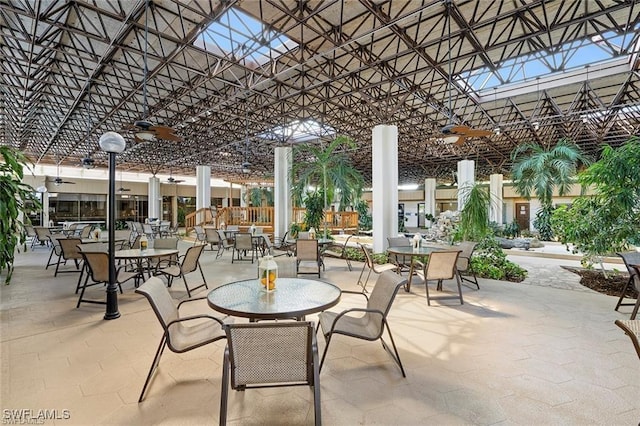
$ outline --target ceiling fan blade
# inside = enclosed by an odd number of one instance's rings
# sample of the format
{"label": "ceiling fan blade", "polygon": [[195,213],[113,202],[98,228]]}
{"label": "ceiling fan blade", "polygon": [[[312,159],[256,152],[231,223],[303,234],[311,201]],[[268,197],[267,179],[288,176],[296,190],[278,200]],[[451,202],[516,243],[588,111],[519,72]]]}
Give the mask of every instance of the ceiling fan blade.
{"label": "ceiling fan blade", "polygon": [[149,129],[154,132],[157,138],[165,140],[176,141],[182,141],[182,138],[175,134],[175,130],[172,128],[167,126],[163,126],[157,125],[159,126],[153,126]]}
{"label": "ceiling fan blade", "polygon": [[485,130],[475,129],[471,129],[465,133],[466,138],[467,137],[481,137],[490,136],[494,133],[493,132]]}
{"label": "ceiling fan blade", "polygon": [[454,143],[455,145],[459,146],[463,145],[466,139],[464,135],[460,135],[462,136],[459,136],[457,141]]}
{"label": "ceiling fan blade", "polygon": [[470,127],[462,125],[459,125],[451,127],[450,132],[450,133],[457,134],[466,134],[470,131],[471,131]]}

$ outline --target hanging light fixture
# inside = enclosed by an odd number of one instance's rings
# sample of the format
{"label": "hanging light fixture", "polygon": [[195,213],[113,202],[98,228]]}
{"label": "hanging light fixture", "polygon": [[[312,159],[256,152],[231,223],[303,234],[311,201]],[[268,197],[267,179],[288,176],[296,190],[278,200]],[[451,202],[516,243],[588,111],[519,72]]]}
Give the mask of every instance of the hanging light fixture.
{"label": "hanging light fixture", "polygon": [[247,174],[251,172],[251,164],[248,160],[249,142],[248,118],[248,113],[249,112],[245,111],[245,142],[244,161],[242,164],[242,173]]}
{"label": "hanging light fixture", "polygon": [[[87,91],[88,100],[87,101],[87,133],[85,141],[87,143],[89,142],[91,134],[92,121],[91,120],[91,81],[89,80]],[[91,156],[90,144],[88,144],[88,149],[87,156],[81,160],[81,164],[84,169],[91,169],[95,167],[95,163],[93,158]]]}
{"label": "hanging light fixture", "polygon": [[142,141],[152,141],[156,139],[156,133],[150,128],[154,125],[150,122],[146,120],[149,114],[147,94],[148,63],[147,57],[148,57],[148,11],[149,6],[148,0],[145,0],[145,25],[144,40],[143,63],[143,119],[135,122],[134,124],[137,129],[135,133],[136,138]]}
{"label": "hanging light fixture", "polygon": [[441,140],[446,144],[452,144],[457,143],[460,138],[460,136],[453,134],[447,134],[454,126],[453,122],[452,97],[452,63],[451,50],[451,12],[450,7],[451,5],[449,0],[445,1],[447,9],[448,43],[448,102],[449,122],[442,130],[445,135]]}

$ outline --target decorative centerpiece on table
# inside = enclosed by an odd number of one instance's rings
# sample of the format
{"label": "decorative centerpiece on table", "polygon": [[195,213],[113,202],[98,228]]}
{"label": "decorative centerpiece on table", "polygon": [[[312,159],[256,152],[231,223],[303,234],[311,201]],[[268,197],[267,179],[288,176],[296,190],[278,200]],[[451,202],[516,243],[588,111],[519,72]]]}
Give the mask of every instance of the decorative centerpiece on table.
{"label": "decorative centerpiece on table", "polygon": [[420,233],[417,233],[413,236],[412,241],[412,247],[414,251],[417,251],[420,247],[421,237]]}
{"label": "decorative centerpiece on table", "polygon": [[278,266],[274,259],[272,255],[268,255],[263,257],[259,263],[258,270],[259,281],[266,291],[269,292],[275,290],[276,286],[276,281],[278,277]]}

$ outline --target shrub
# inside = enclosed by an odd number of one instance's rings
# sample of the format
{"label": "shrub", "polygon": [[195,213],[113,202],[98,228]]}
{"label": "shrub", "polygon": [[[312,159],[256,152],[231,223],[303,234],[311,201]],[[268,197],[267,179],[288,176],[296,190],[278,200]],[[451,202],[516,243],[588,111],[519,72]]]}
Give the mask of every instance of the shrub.
{"label": "shrub", "polygon": [[477,276],[484,278],[517,282],[523,281],[527,275],[527,271],[511,261],[507,260],[506,256],[494,236],[487,236],[480,241],[476,247],[474,254],[471,260],[471,265]]}

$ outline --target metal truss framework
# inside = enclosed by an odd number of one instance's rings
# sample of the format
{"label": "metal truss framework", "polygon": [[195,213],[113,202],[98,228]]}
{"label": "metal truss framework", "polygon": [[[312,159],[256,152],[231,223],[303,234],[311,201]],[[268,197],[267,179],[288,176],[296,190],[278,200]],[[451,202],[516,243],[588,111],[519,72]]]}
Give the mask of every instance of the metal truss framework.
{"label": "metal truss framework", "polygon": [[[597,155],[603,143],[617,146],[640,132],[640,31],[640,3],[636,1],[555,0],[551,1],[453,0],[449,8],[440,0],[328,0],[322,1],[258,0],[91,0],[12,0],[0,3],[0,62],[1,86],[0,143],[21,148],[36,162],[77,165],[88,153],[105,168],[108,158],[98,149],[98,137],[106,131],[122,131],[130,145],[118,159],[120,168],[131,171],[195,173],[195,165],[210,164],[213,176],[233,181],[247,181],[240,168],[246,157],[253,167],[252,179],[268,181],[273,169],[274,147],[295,145],[289,138],[266,139],[261,136],[297,120],[314,120],[354,139],[358,148],[349,153],[368,183],[371,179],[371,131],[379,123],[399,126],[399,183],[420,183],[429,176],[448,183],[459,159],[475,159],[478,178],[487,178],[490,173],[510,173],[510,152],[521,142],[552,144],[562,137],[577,142],[588,154]],[[581,72],[557,69],[560,74],[497,87],[482,94],[469,89],[459,76],[480,68],[498,72],[509,59],[541,51],[562,56],[561,47],[583,39],[603,40],[612,32],[632,34],[618,50],[621,66],[594,65]],[[282,55],[258,64],[237,51],[229,52],[194,43],[210,24],[232,8],[241,10],[264,23],[266,28],[286,36],[297,45]],[[185,142],[155,141],[134,144],[130,125],[143,116],[145,9],[147,14],[147,94],[151,121],[173,127]],[[449,122],[490,130],[499,127],[500,135],[466,140],[462,146],[445,143],[439,130]],[[313,143],[327,143],[326,133]],[[263,46],[268,40],[253,40]]]}

